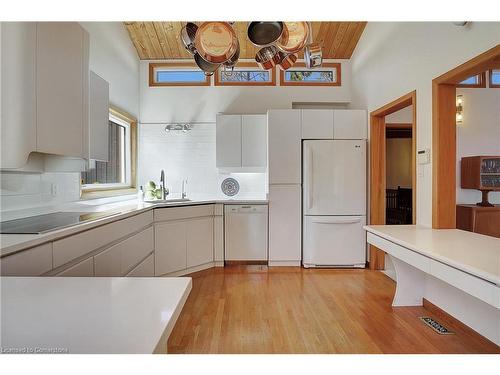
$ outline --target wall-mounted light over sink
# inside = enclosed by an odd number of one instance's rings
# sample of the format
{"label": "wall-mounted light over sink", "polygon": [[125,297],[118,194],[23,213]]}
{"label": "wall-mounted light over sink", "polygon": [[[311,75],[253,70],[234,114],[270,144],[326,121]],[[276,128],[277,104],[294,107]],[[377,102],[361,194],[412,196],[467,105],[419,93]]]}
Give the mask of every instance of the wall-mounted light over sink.
{"label": "wall-mounted light over sink", "polygon": [[166,133],[167,132],[174,131],[179,131],[186,132],[191,130],[192,129],[192,125],[188,123],[174,123],[170,124],[167,124],[165,128]]}

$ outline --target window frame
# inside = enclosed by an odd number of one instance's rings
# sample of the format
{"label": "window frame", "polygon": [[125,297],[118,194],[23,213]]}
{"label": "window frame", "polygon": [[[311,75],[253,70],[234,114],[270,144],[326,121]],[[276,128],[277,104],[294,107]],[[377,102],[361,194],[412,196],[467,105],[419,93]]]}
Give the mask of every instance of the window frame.
{"label": "window frame", "polygon": [[[276,86],[276,69],[274,68],[268,70],[271,80],[263,82],[254,81],[250,82],[241,81],[227,82],[221,80],[220,75],[224,67],[220,67],[214,75],[214,86]],[[255,70],[262,70],[257,63],[253,62],[248,62],[242,61],[237,63],[235,67],[236,70],[240,68],[255,68]]]}
{"label": "window frame", "polygon": [[155,75],[156,71],[160,68],[169,68],[167,70],[202,71],[194,62],[149,62],[149,87],[167,87],[190,86],[211,86],[211,76],[205,76],[205,81],[195,82],[156,82]]}
{"label": "window frame", "polygon": [[115,122],[119,125],[128,127],[129,132],[126,132],[125,151],[129,155],[126,159],[130,167],[125,166],[125,183],[95,184],[85,185],[81,184],[80,189],[82,199],[89,199],[113,196],[129,194],[135,193],[137,188],[137,119],[126,112],[110,105],[109,112],[109,117],[111,121]]}
{"label": "window frame", "polygon": [[490,69],[489,72],[489,88],[500,88],[500,84],[496,84],[492,83],[493,70],[500,70],[500,69]]}
{"label": "window frame", "polygon": [[311,69],[307,69],[304,62],[297,62],[294,66],[287,70],[286,72],[297,70],[306,70],[315,71],[330,70],[324,68],[335,68],[336,72],[336,77],[337,79],[333,82],[312,82],[300,81],[294,82],[285,80],[285,71],[280,70],[280,86],[302,86],[306,87],[323,86],[329,87],[342,85],[341,76],[341,63],[333,62],[323,62],[322,66],[317,68]]}
{"label": "window frame", "polygon": [[475,84],[457,84],[456,88],[486,88],[486,76],[485,72],[475,75],[471,75],[473,76],[467,78],[467,79],[472,77],[477,76],[479,77],[479,83]]}

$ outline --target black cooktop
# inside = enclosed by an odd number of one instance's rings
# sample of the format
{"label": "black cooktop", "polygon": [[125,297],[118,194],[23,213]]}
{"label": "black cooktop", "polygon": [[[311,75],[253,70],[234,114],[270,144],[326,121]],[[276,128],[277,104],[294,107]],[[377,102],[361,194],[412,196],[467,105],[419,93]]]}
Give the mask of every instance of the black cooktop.
{"label": "black cooktop", "polygon": [[61,228],[77,224],[95,217],[97,215],[92,215],[87,213],[77,212],[58,212],[54,213],[40,215],[24,218],[14,220],[6,221],[0,223],[0,234],[40,234]]}

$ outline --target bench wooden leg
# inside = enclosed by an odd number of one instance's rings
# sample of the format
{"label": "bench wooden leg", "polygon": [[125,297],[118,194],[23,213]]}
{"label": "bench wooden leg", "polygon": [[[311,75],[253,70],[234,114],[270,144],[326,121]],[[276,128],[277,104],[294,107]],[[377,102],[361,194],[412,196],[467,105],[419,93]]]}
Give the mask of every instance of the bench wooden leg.
{"label": "bench wooden leg", "polygon": [[392,256],[390,257],[395,269],[397,282],[395,295],[393,301],[392,306],[423,306],[423,301],[426,275],[425,273],[410,265]]}

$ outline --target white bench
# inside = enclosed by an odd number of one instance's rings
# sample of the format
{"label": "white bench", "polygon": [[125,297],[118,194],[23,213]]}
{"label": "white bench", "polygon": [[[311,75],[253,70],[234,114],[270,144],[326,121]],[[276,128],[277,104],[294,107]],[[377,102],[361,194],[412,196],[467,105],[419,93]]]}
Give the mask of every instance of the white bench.
{"label": "white bench", "polygon": [[382,226],[366,226],[367,242],[386,252],[390,257],[395,269],[397,285],[392,306],[420,306],[425,298],[500,346],[500,239],[458,230],[437,230],[416,226]]}

